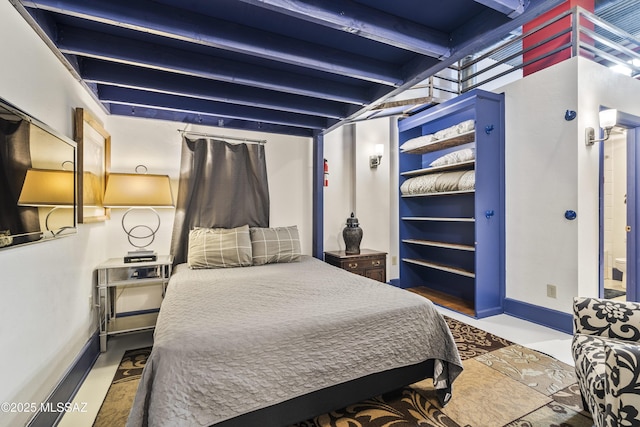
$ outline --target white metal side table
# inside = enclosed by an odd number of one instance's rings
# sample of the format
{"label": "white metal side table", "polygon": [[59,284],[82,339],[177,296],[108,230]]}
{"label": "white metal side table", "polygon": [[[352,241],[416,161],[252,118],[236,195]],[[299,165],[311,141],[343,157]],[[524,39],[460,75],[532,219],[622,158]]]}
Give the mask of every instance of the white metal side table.
{"label": "white metal side table", "polygon": [[118,334],[144,331],[154,329],[158,312],[146,312],[118,317],[116,311],[116,292],[118,288],[126,288],[148,286],[161,286],[163,298],[172,271],[173,255],[159,255],[156,261],[150,261],[125,263],[123,258],[112,258],[97,266],[98,279],[97,284],[97,302],[100,343],[101,352],[106,352],[108,336]]}

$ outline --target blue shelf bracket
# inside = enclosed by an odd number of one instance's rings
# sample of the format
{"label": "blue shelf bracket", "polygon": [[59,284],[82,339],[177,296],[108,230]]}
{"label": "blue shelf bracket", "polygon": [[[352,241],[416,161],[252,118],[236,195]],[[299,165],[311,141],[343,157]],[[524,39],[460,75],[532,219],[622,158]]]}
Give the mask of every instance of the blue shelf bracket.
{"label": "blue shelf bracket", "polygon": [[486,134],[490,134],[494,129],[494,125],[492,124],[485,126],[485,132]]}
{"label": "blue shelf bracket", "polygon": [[486,211],[485,212],[485,216],[487,219],[491,219],[495,214],[494,210],[488,210]]}

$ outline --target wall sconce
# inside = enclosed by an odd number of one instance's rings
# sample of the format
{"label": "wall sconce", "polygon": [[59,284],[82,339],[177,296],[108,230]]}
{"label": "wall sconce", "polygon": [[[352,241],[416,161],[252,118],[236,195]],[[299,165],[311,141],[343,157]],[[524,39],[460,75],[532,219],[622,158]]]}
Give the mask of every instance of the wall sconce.
{"label": "wall sconce", "polygon": [[601,139],[595,139],[595,130],[591,127],[587,127],[585,130],[585,145],[590,146],[597,142],[601,142],[605,141],[609,139],[612,128],[616,125],[617,121],[617,109],[609,109],[607,110],[603,110],[599,112],[599,117],[600,127],[604,129],[605,137]]}
{"label": "wall sconce", "polygon": [[375,154],[370,156],[369,158],[370,162],[370,168],[376,168],[380,165],[382,156],[383,156],[384,152],[384,145],[382,144],[376,144],[375,149]]}
{"label": "wall sconce", "polygon": [[[130,262],[154,260],[156,256],[154,252],[145,250],[154,240],[156,234],[160,227],[160,217],[154,208],[167,208],[174,207],[173,199],[169,177],[165,175],[155,175],[143,173],[128,174],[124,173],[112,173],[107,176],[107,181],[103,205],[110,208],[129,208],[122,218],[122,227],[127,235],[129,243],[138,249],[128,252],[124,262]],[[127,227],[125,221],[128,215],[135,209],[146,209],[155,214],[156,220],[154,227],[142,224]],[[140,240],[144,243],[133,243]],[[145,231],[140,235],[140,229]]]}

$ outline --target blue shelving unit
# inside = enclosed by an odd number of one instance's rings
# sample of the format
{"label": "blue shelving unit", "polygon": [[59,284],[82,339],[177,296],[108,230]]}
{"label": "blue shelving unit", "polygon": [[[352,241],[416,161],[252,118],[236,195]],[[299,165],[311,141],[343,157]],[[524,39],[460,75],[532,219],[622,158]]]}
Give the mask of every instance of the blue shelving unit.
{"label": "blue shelving unit", "polygon": [[[475,120],[475,129],[452,137],[438,140],[425,147],[400,154],[400,184],[411,177],[457,170],[475,170],[475,190],[455,191],[406,196],[400,196],[400,275],[399,286],[403,288],[417,288],[434,302],[477,318],[503,313],[504,282],[504,95],[478,90],[474,90],[446,102],[399,121],[399,144],[419,136],[431,134],[469,120]],[[475,148],[475,159],[443,167],[428,167],[438,157],[463,148]]]}

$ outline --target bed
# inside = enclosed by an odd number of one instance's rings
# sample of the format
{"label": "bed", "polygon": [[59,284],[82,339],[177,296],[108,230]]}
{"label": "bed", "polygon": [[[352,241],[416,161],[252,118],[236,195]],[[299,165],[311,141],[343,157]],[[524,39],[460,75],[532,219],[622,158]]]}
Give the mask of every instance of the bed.
{"label": "bed", "polygon": [[401,289],[344,271],[308,256],[301,256],[299,262],[273,263],[258,266],[208,269],[191,269],[184,263],[175,267],[158,317],[154,338],[154,346],[144,369],[127,426],[285,426],[412,383],[430,377],[443,404],[450,400],[452,383],[463,368],[448,325],[429,300]]}

